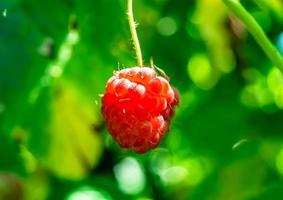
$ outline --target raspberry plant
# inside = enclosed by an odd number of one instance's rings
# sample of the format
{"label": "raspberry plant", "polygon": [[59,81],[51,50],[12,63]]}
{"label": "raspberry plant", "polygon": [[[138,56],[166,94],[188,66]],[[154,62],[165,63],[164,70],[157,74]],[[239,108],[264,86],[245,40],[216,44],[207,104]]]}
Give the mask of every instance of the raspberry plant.
{"label": "raspberry plant", "polygon": [[102,112],[109,131],[113,138],[121,147],[133,150],[137,153],[144,153],[158,146],[160,141],[168,130],[172,118],[174,114],[174,110],[179,101],[179,95],[176,89],[170,86],[169,82],[163,76],[158,76],[153,67],[152,68],[143,66],[142,55],[135,26],[132,9],[132,0],[128,0],[128,16],[129,24],[139,66],[125,69],[116,72],[108,81],[106,85],[106,90],[102,99]]}

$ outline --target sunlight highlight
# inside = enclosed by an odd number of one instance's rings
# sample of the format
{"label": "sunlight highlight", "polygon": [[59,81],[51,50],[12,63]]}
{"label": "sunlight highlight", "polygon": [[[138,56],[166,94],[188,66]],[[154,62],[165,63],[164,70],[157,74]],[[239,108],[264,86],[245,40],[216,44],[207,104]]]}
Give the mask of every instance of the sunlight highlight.
{"label": "sunlight highlight", "polygon": [[119,185],[118,185],[121,190],[122,191],[127,194],[136,194],[140,192],[144,189],[146,180],[145,181],[145,176],[140,164],[139,164],[137,160],[131,157],[127,157],[119,163],[118,164],[114,166],[114,174],[117,180]]}
{"label": "sunlight highlight", "polygon": [[2,14],[5,19],[7,16],[7,9],[4,9]]}
{"label": "sunlight highlight", "polygon": [[112,199],[109,194],[102,190],[89,186],[84,186],[82,187],[81,187],[77,190],[70,194],[66,199],[67,200],[112,200]]}

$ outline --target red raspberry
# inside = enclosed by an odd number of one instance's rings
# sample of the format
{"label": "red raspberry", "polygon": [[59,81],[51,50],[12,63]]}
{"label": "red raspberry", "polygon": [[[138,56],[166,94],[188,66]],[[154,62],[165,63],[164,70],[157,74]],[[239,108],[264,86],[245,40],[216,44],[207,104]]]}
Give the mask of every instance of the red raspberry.
{"label": "red raspberry", "polygon": [[170,86],[167,80],[160,76],[157,76],[156,72],[151,68],[147,67],[133,67],[118,71],[107,81],[105,94],[102,99],[102,112],[106,122],[109,131],[114,139],[121,147],[131,149],[138,153],[144,153],[158,146],[163,136],[168,130],[171,119],[174,114],[174,109],[179,101],[179,95],[176,89]]}

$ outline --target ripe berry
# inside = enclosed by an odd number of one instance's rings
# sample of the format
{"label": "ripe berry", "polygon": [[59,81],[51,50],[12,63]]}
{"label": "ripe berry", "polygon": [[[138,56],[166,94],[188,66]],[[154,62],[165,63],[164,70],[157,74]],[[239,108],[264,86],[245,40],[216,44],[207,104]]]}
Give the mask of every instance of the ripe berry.
{"label": "ripe berry", "polygon": [[113,138],[121,147],[131,149],[138,153],[144,153],[158,146],[165,133],[167,132],[172,118],[174,114],[174,110],[179,101],[179,95],[176,89],[170,86],[167,80],[160,76],[157,76],[156,72],[151,68],[147,67],[133,67],[118,71],[109,79],[106,85],[106,90],[102,99],[102,112],[106,122],[109,131]]}

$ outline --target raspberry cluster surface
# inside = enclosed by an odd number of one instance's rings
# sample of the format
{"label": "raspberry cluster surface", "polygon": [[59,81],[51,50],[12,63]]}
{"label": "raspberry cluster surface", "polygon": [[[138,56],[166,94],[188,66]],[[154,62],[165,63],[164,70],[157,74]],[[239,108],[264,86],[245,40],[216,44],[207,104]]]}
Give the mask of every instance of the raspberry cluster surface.
{"label": "raspberry cluster surface", "polygon": [[179,95],[175,88],[171,87],[168,81],[164,78],[156,74],[155,70],[149,67],[133,67],[118,71],[107,81],[105,92],[102,98],[102,112],[106,122],[108,130],[114,139],[121,147],[133,150],[137,153],[144,153],[158,146],[163,137],[168,130],[171,120],[174,114],[174,110],[179,101]]}

